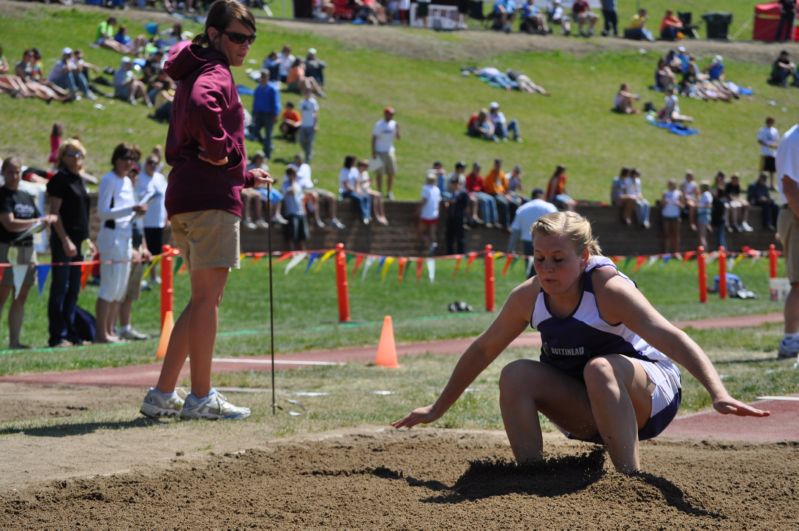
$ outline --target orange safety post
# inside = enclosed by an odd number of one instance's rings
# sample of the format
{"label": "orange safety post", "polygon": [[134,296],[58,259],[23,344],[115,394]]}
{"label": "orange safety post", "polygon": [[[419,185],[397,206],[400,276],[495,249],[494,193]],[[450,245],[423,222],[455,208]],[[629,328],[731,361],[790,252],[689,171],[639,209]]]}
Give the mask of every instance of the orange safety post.
{"label": "orange safety post", "polygon": [[727,266],[726,253],[724,246],[720,246],[718,259],[719,263],[719,295],[720,299],[727,299],[727,294],[726,269]]}
{"label": "orange safety post", "polygon": [[776,249],[774,244],[770,244],[768,252],[769,262],[769,278],[777,278],[777,254]]}
{"label": "orange safety post", "polygon": [[699,246],[697,250],[697,255],[699,290],[699,297],[700,303],[706,303],[707,299],[707,288],[706,265],[704,251],[704,246]]}
{"label": "orange safety post", "polygon": [[343,243],[336,243],[336,256],[335,260],[336,266],[336,274],[338,301],[339,317],[340,322],[350,322],[350,313],[348,297],[348,286],[346,266],[346,256]]}
{"label": "orange safety post", "polygon": [[492,250],[492,245],[489,244],[485,246],[485,303],[486,311],[491,312],[495,310],[495,287],[494,264],[494,258]]}
{"label": "orange safety post", "polygon": [[167,312],[173,312],[173,298],[174,294],[173,277],[173,256],[175,252],[171,246],[167,245],[163,245],[162,249],[161,270],[161,328],[163,328],[166,318]]}

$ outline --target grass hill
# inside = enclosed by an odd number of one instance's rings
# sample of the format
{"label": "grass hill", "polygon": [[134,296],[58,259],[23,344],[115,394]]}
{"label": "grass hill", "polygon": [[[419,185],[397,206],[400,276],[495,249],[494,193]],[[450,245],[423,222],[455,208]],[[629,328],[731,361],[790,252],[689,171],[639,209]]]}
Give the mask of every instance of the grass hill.
{"label": "grass hill", "polygon": [[[294,24],[259,20],[259,36],[244,67],[257,69],[268,52],[289,43],[299,54],[314,46],[327,64],[327,99],[323,99],[314,171],[322,186],[335,190],[339,165],[347,153],[368,157],[371,127],[386,103],[395,106],[403,137],[398,144],[399,171],[397,198],[416,199],[425,171],[437,158],[450,167],[456,160],[479,161],[485,168],[498,156],[509,166],[521,164],[527,188],[543,185],[557,163],[569,167],[569,192],[580,199],[606,200],[610,179],[622,164],[641,168],[647,193],[653,197],[663,189],[666,178],[678,178],[690,167],[703,179],[719,169],[741,173],[745,183],[754,177],[759,153],[753,137],[766,115],[774,114],[781,132],[795,122],[799,91],[767,86],[769,59],[777,54],[778,45],[685,42],[689,48],[698,52],[703,66],[715,52],[725,55],[728,78],[754,89],[756,95],[729,104],[682,99],[682,111],[695,117],[700,136],[680,138],[648,125],[641,116],[620,117],[608,111],[618,83],[625,81],[646,100],[661,105],[662,95],[649,90],[657,58],[669,44],[646,45],[611,39],[542,38],[481,32],[438,33],[394,28],[369,28],[346,25]],[[98,175],[107,171],[112,147],[120,141],[131,141],[146,149],[164,142],[167,127],[148,120],[146,108],[101,98],[104,110],[96,110],[88,100],[66,105],[2,97],[0,103],[4,125],[0,140],[0,158],[16,152],[30,165],[45,166],[51,123],[62,122],[68,135],[79,134],[89,149],[88,168]],[[109,14],[107,10],[10,3],[0,5],[0,33],[7,60],[13,65],[25,47],[38,46],[45,56],[45,68],[51,68],[62,46],[83,47],[89,61],[101,66],[118,66],[119,56],[109,51],[89,48],[97,23]],[[500,102],[507,117],[520,120],[525,143],[494,144],[466,137],[464,130],[469,114],[492,101]],[[493,89],[475,78],[460,76],[460,67],[466,64],[518,69],[551,91],[551,98]],[[167,26],[172,19],[162,14],[127,11],[118,14],[133,35],[142,31],[145,21],[156,20]],[[282,159],[290,157],[299,147],[278,140],[273,171],[282,174]],[[238,82],[253,87],[242,67],[234,73]],[[187,30],[199,31],[199,24],[186,23]],[[283,94],[283,102],[298,100],[294,95]],[[249,153],[259,148],[256,143],[248,143]],[[723,5],[738,6],[744,2],[727,2]],[[646,6],[657,13],[656,2]]]}

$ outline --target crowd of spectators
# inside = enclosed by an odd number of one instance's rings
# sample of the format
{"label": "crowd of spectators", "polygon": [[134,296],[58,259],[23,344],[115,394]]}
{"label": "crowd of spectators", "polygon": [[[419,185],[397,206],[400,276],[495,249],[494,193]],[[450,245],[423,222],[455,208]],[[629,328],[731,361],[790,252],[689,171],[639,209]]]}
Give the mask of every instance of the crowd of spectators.
{"label": "crowd of spectators", "polygon": [[751,94],[750,90],[741,87],[726,78],[724,60],[721,55],[715,55],[708,66],[703,69],[699,67],[696,57],[688,52],[683,45],[671,50],[658,60],[654,75],[654,89],[666,93],[671,89],[674,94],[709,101],[722,101],[729,102],[743,95]]}

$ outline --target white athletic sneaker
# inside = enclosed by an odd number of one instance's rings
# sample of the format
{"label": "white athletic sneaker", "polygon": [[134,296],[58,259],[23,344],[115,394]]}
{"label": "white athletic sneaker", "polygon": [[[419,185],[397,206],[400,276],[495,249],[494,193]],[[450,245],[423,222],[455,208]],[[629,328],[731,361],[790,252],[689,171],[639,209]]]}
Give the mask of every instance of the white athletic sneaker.
{"label": "white athletic sneaker", "polygon": [[783,338],[779,346],[778,355],[778,359],[783,359],[796,358],[799,353],[799,341],[795,340],[788,340]]}
{"label": "white athletic sneaker", "polygon": [[166,395],[154,388],[150,388],[143,401],[140,411],[143,415],[151,418],[168,417],[178,417],[184,405],[184,400],[175,391],[170,395]]}
{"label": "white athletic sneaker", "polygon": [[225,397],[212,388],[207,397],[198,400],[192,393],[186,399],[180,414],[181,418],[186,419],[207,419],[211,420],[224,419],[240,420],[245,419],[250,416],[251,412],[249,408],[236,406],[227,401]]}

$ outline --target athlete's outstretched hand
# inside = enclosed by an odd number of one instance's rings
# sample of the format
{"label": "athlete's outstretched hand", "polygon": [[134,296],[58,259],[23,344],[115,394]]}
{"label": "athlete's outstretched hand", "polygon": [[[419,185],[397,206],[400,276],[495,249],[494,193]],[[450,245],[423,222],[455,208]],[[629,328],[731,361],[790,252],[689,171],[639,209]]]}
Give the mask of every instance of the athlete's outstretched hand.
{"label": "athlete's outstretched hand", "polygon": [[720,414],[731,414],[739,416],[747,416],[762,417],[769,416],[770,412],[755,408],[737,400],[729,396],[726,396],[714,401],[713,406]]}
{"label": "athlete's outstretched hand", "polygon": [[392,426],[398,429],[403,427],[410,428],[421,423],[425,424],[430,423],[440,418],[441,414],[435,412],[432,405],[416,408],[408,415],[404,418],[393,422]]}

